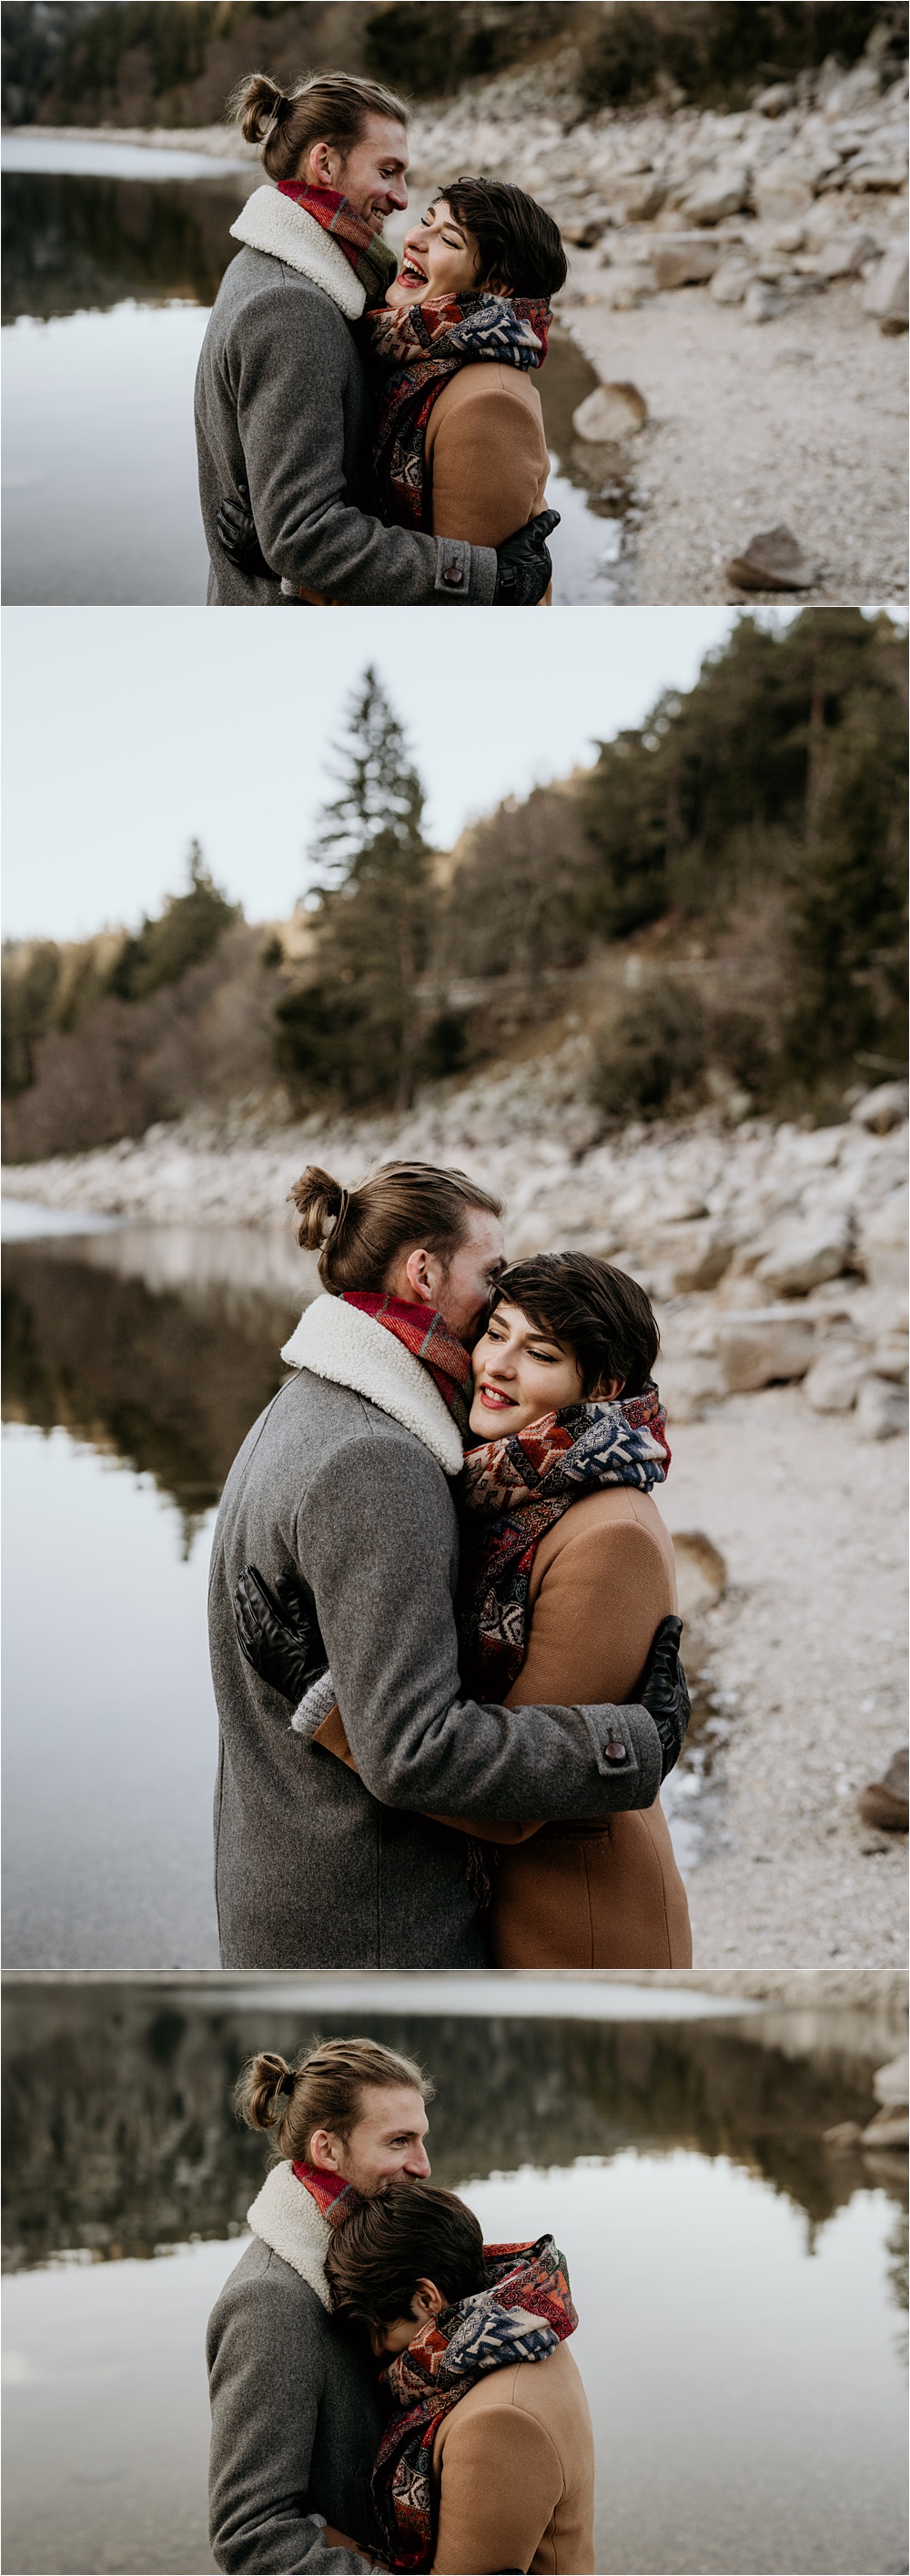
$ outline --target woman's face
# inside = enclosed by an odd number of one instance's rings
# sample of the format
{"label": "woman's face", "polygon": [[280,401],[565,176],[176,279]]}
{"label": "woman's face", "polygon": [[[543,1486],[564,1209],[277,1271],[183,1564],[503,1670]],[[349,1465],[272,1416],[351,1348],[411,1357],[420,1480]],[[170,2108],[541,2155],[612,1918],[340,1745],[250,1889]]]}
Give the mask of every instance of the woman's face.
{"label": "woman's face", "polygon": [[[504,1301],[495,1308],[484,1334],[473,1350],[474,1396],[469,1418],[470,1428],[486,1441],[518,1433],[546,1413],[584,1400],[583,1376],[573,1352],[566,1344],[539,1330],[519,1308]],[[619,1393],[623,1381],[614,1379],[601,1384],[595,1392],[605,1400]]]}
{"label": "woman's face", "polygon": [[[456,222],[444,198],[430,207],[405,237],[401,269],[386,294],[386,304],[396,308],[447,298],[457,298],[476,289],[480,260],[479,246],[476,237]],[[501,293],[508,291],[485,281],[484,292]]]}

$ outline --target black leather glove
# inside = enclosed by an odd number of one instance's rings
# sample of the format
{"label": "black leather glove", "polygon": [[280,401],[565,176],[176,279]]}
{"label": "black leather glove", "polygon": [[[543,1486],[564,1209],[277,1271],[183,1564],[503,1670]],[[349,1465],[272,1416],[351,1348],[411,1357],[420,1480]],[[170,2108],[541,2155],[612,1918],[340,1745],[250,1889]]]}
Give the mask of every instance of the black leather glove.
{"label": "black leather glove", "polygon": [[497,576],[492,605],[535,605],[540,602],[552,578],[552,563],[545,541],[560,522],[560,512],[547,510],[532,519],[497,549]]}
{"label": "black leather glove", "polygon": [[281,578],[272,571],[263,556],[249,503],[249,493],[245,490],[239,500],[230,495],[222,499],[217,509],[217,528],[221,548],[237,568],[252,578],[264,578],[277,583]]}
{"label": "black leather glove", "polygon": [[234,1591],[234,1613],[236,1634],[243,1656],[268,1686],[297,1706],[310,1687],[329,1667],[313,1598],[292,1573],[281,1577],[271,1591],[254,1565],[245,1566]]}
{"label": "black leather glove", "polygon": [[663,1750],[662,1781],[679,1760],[691,1714],[688,1687],[678,1651],[683,1622],[675,1615],[669,1615],[659,1622],[642,1676],[634,1695],[635,1702],[648,1710],[657,1728]]}

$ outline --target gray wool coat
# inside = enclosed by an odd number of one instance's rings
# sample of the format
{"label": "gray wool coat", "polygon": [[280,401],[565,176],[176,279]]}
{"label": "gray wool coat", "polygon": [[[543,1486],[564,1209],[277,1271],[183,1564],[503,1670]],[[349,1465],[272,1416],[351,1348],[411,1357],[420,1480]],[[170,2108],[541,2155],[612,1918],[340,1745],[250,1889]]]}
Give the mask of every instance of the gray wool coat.
{"label": "gray wool coat", "polygon": [[[458,1566],[458,1527],[450,1484],[427,1440],[363,1394],[301,1366],[255,1423],[228,1476],[215,1531],[210,1586],[210,1645],[221,1738],[215,1808],[217,1906],[223,1967],[456,1969],[486,1965],[485,1918],[467,1874],[467,1838],[427,1819],[436,1814],[516,1820],[589,1817],[652,1804],[661,1783],[661,1748],[654,1722],[644,1708],[489,1706],[460,1698],[454,1600]],[[248,1562],[270,1583],[294,1571],[311,1588],[357,1773],[290,1729],[288,1705],[243,1660],[234,1625],[234,1587]],[[297,1332],[320,1362],[320,1311],[350,1319],[352,1310],[324,1297],[305,1316]],[[376,1325],[365,1328],[424,1384],[453,1431],[426,1370]]]}
{"label": "gray wool coat", "polygon": [[227,2571],[307,2571],[307,2576],[345,2576],[369,2563],[359,2555],[327,2545],[317,2514],[343,2534],[373,2546],[370,2478],[382,2430],[375,2375],[352,2342],[333,2323],[312,2286],[266,2244],[254,2239],[228,2280],[212,2312],[207,2338],[212,2423],[209,2486],[211,2548],[218,2568]]}
{"label": "gray wool coat", "polygon": [[[498,570],[494,551],[383,524],[370,511],[370,395],[351,326],[363,308],[364,291],[340,248],[303,209],[270,188],[260,188],[231,230],[244,244],[223,278],[203,343],[196,377],[195,410],[201,504],[211,562],[208,604],[229,606],[298,604],[297,593],[340,604],[490,604]],[[219,501],[246,488],[265,559],[286,585],[250,576],[235,568],[219,545],[216,516]]]}

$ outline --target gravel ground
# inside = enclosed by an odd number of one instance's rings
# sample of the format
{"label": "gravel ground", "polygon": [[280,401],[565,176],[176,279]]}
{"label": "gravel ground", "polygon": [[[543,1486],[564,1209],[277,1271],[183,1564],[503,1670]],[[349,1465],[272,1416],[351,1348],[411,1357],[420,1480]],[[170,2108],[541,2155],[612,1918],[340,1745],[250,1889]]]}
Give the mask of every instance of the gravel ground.
{"label": "gravel ground", "polygon": [[695,1967],[884,1969],[905,1962],[906,1839],[865,1828],[856,1812],[855,1793],[882,1772],[907,1729],[903,1674],[906,1462],[902,1440],[863,1446],[850,1416],[814,1416],[796,1391],[776,1388],[730,1400],[702,1421],[675,1426],[672,1473],[662,1508],[671,1531],[702,1529],[722,1551],[728,1567],[728,1592],[702,1624],[713,1680],[731,1728],[703,1793],[682,1803],[704,1815],[702,1860],[684,1865],[693,1925]]}
{"label": "gravel ground", "polygon": [[881,335],[861,309],[861,285],[845,284],[800,301],[784,315],[758,326],[746,322],[741,308],[718,306],[703,287],[664,293],[633,311],[612,311],[606,302],[610,274],[582,252],[573,253],[573,272],[586,301],[565,311],[565,324],[604,380],[634,383],[648,402],[649,421],[628,448],[642,505],[627,595],[639,603],[724,602],[740,598],[724,579],[724,563],[755,535],[784,521],[798,537],[821,577],[805,598],[858,604],[901,602],[907,597],[905,419],[906,339]]}

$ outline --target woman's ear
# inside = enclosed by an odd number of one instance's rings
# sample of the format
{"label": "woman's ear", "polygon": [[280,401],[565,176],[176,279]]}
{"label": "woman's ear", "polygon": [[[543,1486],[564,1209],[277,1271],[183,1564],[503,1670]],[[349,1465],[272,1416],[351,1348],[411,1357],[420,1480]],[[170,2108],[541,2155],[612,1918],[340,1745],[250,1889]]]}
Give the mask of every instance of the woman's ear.
{"label": "woman's ear", "polygon": [[601,1378],[589,1391],[586,1401],[614,1401],[622,1394],[626,1381],[619,1377],[608,1378]]}
{"label": "woman's ear", "polygon": [[436,2285],[429,2279],[424,2277],[419,2279],[416,2285],[412,2306],[425,2318],[438,2315],[446,2304],[444,2297]]}

